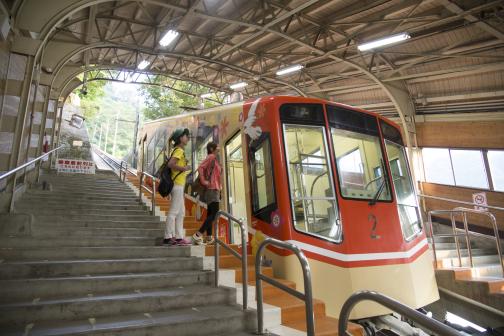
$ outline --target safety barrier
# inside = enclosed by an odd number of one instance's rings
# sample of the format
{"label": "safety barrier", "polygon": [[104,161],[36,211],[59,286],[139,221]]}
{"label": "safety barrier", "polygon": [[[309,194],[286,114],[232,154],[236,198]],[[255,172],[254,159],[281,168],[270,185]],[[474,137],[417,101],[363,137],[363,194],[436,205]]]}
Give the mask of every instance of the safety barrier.
{"label": "safety barrier", "polygon": [[[256,287],[257,312],[258,326],[258,334],[264,334],[263,297],[262,285],[261,280],[262,280],[304,301],[305,301],[306,316],[307,334],[309,336],[315,335],[315,328],[313,302],[311,279],[311,273],[308,261],[304,254],[296,245],[271,238],[266,238],[259,246],[256,254],[255,263]],[[303,273],[304,285],[304,293],[295,290],[273,279],[262,274],[262,266],[261,261],[262,253],[266,246],[271,245],[289,250],[295,253],[301,264]]]}
{"label": "safety barrier", "polygon": [[[220,255],[219,246],[223,247],[234,256],[240,260],[242,264],[242,280],[243,310],[247,309],[248,303],[248,283],[247,260],[247,232],[244,225],[243,220],[237,219],[227,212],[221,210],[217,213],[213,231],[215,236],[214,262],[215,264],[215,285],[217,288],[219,281],[219,259]],[[219,219],[221,215],[226,217],[231,228],[231,223],[234,222],[239,225],[241,232],[242,255],[241,255],[230,247],[224,242],[219,239],[218,229],[219,227]]]}

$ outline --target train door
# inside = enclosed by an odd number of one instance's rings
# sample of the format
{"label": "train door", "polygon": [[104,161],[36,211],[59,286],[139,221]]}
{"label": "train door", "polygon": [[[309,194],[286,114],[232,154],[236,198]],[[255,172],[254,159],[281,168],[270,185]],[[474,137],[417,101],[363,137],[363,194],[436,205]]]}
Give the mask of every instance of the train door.
{"label": "train door", "polygon": [[[247,202],[245,190],[245,171],[242,147],[242,135],[239,131],[226,142],[225,147],[227,186],[227,206],[228,212],[236,218],[240,218],[243,219],[246,226],[247,212]],[[240,232],[237,224],[234,224],[231,229],[231,242],[240,242]]]}

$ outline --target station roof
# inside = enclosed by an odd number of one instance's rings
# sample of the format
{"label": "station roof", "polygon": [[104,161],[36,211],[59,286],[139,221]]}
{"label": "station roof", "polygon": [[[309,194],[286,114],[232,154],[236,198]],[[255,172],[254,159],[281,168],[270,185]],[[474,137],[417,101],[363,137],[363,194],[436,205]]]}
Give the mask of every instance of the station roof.
{"label": "station roof", "polygon": [[[54,91],[60,91],[81,72],[90,71],[89,76],[104,76],[109,79],[126,80],[125,72],[135,73],[132,78],[150,81],[153,76],[139,76],[140,73],[161,74],[176,79],[191,81],[206,86],[210,92],[232,92],[229,85],[239,82],[249,83],[242,91],[244,98],[268,94],[292,94],[320,97],[376,111],[387,116],[465,112],[495,112],[504,110],[504,1],[456,0],[273,0],[81,1],[77,0],[57,1],[21,0],[7,2],[15,16],[17,33],[27,40],[39,41],[43,51],[42,66]],[[410,38],[402,42],[366,51],[357,49],[360,44],[400,33],[408,33]],[[180,33],[167,47],[160,46],[160,41],[169,29]],[[302,65],[303,69],[290,75],[278,76],[276,71],[292,65]],[[149,64],[142,70],[138,68],[142,61]]]}

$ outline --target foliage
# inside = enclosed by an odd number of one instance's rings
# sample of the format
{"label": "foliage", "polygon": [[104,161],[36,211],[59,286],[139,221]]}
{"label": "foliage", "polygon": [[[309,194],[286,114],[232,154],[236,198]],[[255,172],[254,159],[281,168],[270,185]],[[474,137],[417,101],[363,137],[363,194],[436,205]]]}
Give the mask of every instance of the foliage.
{"label": "foliage", "polygon": [[86,90],[87,94],[84,94],[82,88],[77,91],[77,93],[81,101],[81,109],[83,112],[86,119],[92,118],[99,112],[100,108],[99,101],[104,97],[105,93],[104,87],[108,81],[102,80],[97,80],[86,83]]}
{"label": "foliage", "polygon": [[[200,103],[200,95],[209,91],[208,88],[190,82],[178,81],[161,76],[157,76],[154,82],[159,85],[149,85],[145,84],[140,86],[140,92],[144,98],[146,106],[142,112],[146,120],[152,120],[175,115],[182,113],[186,107],[198,108]],[[206,100],[204,102],[205,108],[211,107],[217,105],[216,103]],[[184,92],[192,92],[194,96],[183,93]]]}
{"label": "foliage", "polygon": [[[90,141],[102,149],[118,158],[122,158],[128,154],[133,148],[135,125],[137,111],[141,112],[143,105],[141,97],[138,93],[138,86],[133,84],[126,84],[110,82],[106,82],[103,88],[104,94],[93,102],[93,106],[99,106],[99,110],[86,120],[88,127]],[[140,112],[140,122],[143,120]]]}

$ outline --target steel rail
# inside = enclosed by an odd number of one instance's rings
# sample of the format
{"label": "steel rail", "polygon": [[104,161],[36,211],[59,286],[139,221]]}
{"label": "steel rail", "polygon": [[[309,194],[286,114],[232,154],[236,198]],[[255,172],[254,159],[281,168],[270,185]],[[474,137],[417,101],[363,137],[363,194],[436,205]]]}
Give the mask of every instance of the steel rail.
{"label": "steel rail", "polygon": [[[470,265],[470,267],[474,267],[473,257],[471,243],[471,236],[476,236],[488,239],[492,239],[495,240],[497,252],[500,262],[503,278],[504,276],[504,261],[502,257],[502,251],[496,219],[494,215],[488,211],[472,209],[462,207],[458,207],[451,210],[434,210],[428,211],[428,220],[431,242],[433,251],[435,268],[438,268],[436,252],[436,246],[435,237],[453,237],[455,241],[456,249],[459,263],[459,267],[462,267],[462,261],[459,242],[458,241],[458,237],[463,236],[465,237]],[[490,220],[494,231],[492,236],[479,234],[470,231],[468,227],[467,213],[472,213],[487,216]],[[450,216],[453,234],[434,234],[432,215],[434,214],[449,214]],[[457,229],[454,215],[461,214],[463,219],[464,233],[457,233]]]}
{"label": "steel rail", "polygon": [[[220,251],[219,247],[220,245],[241,261],[242,267],[242,282],[243,310],[246,310],[248,305],[248,281],[247,258],[247,232],[243,220],[235,218],[230,214],[222,210],[217,212],[216,219],[213,224],[214,233],[215,237],[214,250],[215,276],[215,287],[218,287],[219,281],[219,265]],[[240,228],[241,234],[242,254],[241,255],[230,247],[224,242],[220,240],[218,231],[219,225],[219,219],[221,215],[227,218],[230,230],[232,222],[234,222],[238,224]]]}
{"label": "steel rail", "polygon": [[62,148],[64,146],[62,145],[42,155],[29,161],[1,175],[0,176],[0,180],[2,180],[10,176],[27,167],[33,164],[38,162],[45,157]]}
{"label": "steel rail", "polygon": [[[261,280],[262,280],[304,301],[305,301],[305,307],[307,331],[307,336],[315,336],[315,330],[313,301],[310,266],[306,257],[299,247],[293,244],[271,238],[266,238],[259,246],[256,254],[255,261],[256,291],[257,308],[258,330],[258,334],[263,335],[264,333],[263,293]],[[268,245],[272,245],[281,248],[289,250],[296,255],[301,264],[302,268],[304,283],[304,293],[295,290],[263,274],[262,271],[261,257],[264,250]]]}
{"label": "steel rail", "polygon": [[345,302],[340,312],[338,326],[338,335],[352,335],[347,332],[347,327],[350,313],[356,304],[365,300],[375,302],[412,320],[437,335],[448,336],[460,336],[461,334],[456,330],[438,321],[403,304],[396,300],[377,292],[371,291],[360,291],[351,295]]}

